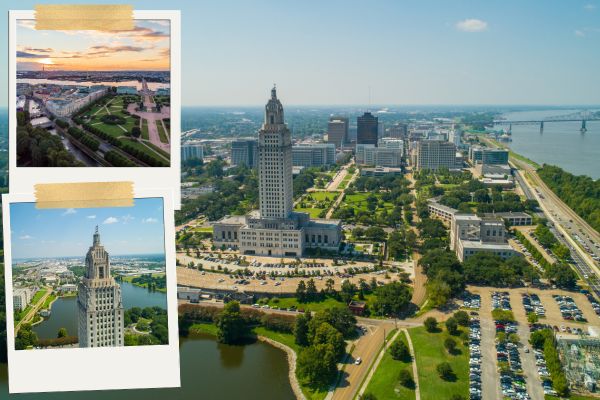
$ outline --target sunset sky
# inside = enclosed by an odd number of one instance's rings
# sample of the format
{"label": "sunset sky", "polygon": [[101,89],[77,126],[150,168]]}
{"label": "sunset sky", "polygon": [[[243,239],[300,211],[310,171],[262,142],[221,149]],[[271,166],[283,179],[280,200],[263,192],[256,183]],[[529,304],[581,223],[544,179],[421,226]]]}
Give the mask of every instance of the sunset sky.
{"label": "sunset sky", "polygon": [[18,71],[33,70],[40,70],[45,66],[46,71],[57,70],[87,70],[100,71],[123,70],[169,70],[170,28],[168,20],[137,20],[135,29],[130,31],[112,31],[108,32],[92,31],[54,31],[34,30],[34,20],[19,20],[17,30],[17,67]]}

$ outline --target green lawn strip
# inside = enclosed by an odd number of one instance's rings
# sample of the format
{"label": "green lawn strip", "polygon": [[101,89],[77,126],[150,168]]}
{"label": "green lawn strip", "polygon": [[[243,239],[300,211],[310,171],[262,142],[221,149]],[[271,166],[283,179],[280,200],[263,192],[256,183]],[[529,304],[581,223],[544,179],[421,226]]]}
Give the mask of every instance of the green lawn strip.
{"label": "green lawn strip", "polygon": [[[454,337],[457,342],[457,348],[461,353],[454,355],[449,355],[444,346],[444,340],[450,336],[446,331],[435,333],[428,333],[423,326],[409,329],[413,344],[415,353],[419,377],[419,382],[421,398],[426,399],[442,398],[446,399],[455,394],[468,397],[469,378],[468,380],[469,369],[468,360],[469,360],[468,347],[464,346],[458,337]],[[436,368],[441,362],[449,362],[456,377],[456,381],[446,381],[439,377]]]}
{"label": "green lawn strip", "polygon": [[317,191],[308,193],[313,199],[314,201],[318,202],[326,200],[333,201],[339,196],[339,192],[323,191]]}
{"label": "green lawn strip", "polygon": [[158,120],[156,121],[155,122],[158,130],[160,141],[163,143],[169,143],[166,132],[165,131],[161,120]]}
{"label": "green lawn strip", "polygon": [[201,227],[195,228],[195,232],[206,233],[212,233],[213,231],[213,227],[211,226],[207,227]]}
{"label": "green lawn strip", "polygon": [[42,306],[41,309],[47,309],[51,306],[49,305],[58,297],[53,293],[47,297]]}
{"label": "green lawn strip", "polygon": [[[154,157],[155,158],[162,160],[162,157],[155,152],[151,149],[146,146],[141,142],[134,139],[123,138],[122,141],[128,143],[134,147]],[[146,144],[149,142],[143,142]]]}
{"label": "green lawn strip", "polygon": [[157,146],[148,141],[144,141],[145,146],[146,145],[156,152],[160,154],[168,160],[170,160],[170,154]]}
{"label": "green lawn strip", "polygon": [[[366,389],[365,393],[371,393],[378,399],[392,399],[396,398],[409,400],[415,398],[415,390],[402,386],[398,381],[398,376],[401,370],[406,369],[412,374],[412,363],[393,359],[387,349],[382,359]],[[404,332],[400,332],[396,340],[404,342],[408,346],[407,340]]]}
{"label": "green lawn strip", "polygon": [[32,299],[30,303],[32,305],[34,305],[46,294],[47,290],[48,289],[41,289],[39,290],[38,290]]}
{"label": "green lawn strip", "polygon": [[147,121],[146,119],[142,119],[142,125],[141,129],[142,133],[142,139],[149,140],[149,134]]}
{"label": "green lawn strip", "polygon": [[319,218],[320,213],[325,209],[317,208],[305,208],[295,207],[294,210],[298,212],[304,212],[309,213],[311,218],[316,219],[314,218]]}
{"label": "green lawn strip", "polygon": [[265,328],[261,326],[253,328],[253,331],[256,335],[263,336],[283,344],[293,349],[297,354],[300,349],[300,347],[295,343],[295,339],[293,334],[272,331]]}
{"label": "green lawn strip", "polygon": [[310,302],[302,303],[298,302],[295,297],[286,297],[284,298],[270,299],[267,304],[271,307],[277,307],[286,309],[294,306],[298,309],[308,310],[313,311],[320,311],[328,308],[344,306],[342,302],[330,297],[328,297],[322,301],[318,302]]}
{"label": "green lawn strip", "polygon": [[218,331],[218,330],[217,326],[211,323],[194,323],[189,329],[190,334],[207,334],[216,336]]}

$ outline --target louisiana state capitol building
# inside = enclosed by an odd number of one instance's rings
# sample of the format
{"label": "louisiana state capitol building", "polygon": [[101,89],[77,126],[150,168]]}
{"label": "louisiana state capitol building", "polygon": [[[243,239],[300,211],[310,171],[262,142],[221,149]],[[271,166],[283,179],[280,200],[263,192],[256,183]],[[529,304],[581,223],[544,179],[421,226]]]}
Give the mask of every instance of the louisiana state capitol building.
{"label": "louisiana state capitol building", "polygon": [[85,274],[78,288],[78,325],[79,347],[118,347],[124,345],[124,311],[122,302],[121,287],[111,275],[109,255],[100,242],[100,236],[97,225],[92,244],[87,253],[85,262],[86,266]]}
{"label": "louisiana state capitol building", "polygon": [[285,123],[283,107],[273,87],[270,98],[265,107],[265,116],[263,124],[258,133],[258,159],[259,209],[242,216],[226,216],[213,225],[213,243],[217,246],[225,246],[239,249],[240,253],[250,255],[279,256],[301,256],[307,248],[320,248],[334,251],[338,250],[342,238],[341,220],[311,219],[308,213],[293,211],[292,143],[290,131]]}

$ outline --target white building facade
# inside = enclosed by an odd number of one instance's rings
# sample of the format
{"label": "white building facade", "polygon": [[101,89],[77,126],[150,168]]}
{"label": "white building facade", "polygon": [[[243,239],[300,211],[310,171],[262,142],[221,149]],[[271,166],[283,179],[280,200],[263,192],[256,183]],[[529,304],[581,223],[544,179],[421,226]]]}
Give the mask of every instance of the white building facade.
{"label": "white building facade", "polygon": [[120,286],[111,275],[109,254],[100,243],[100,236],[97,226],[93,238],[93,243],[86,254],[86,270],[78,289],[78,325],[79,347],[117,347],[124,346],[124,311]]}

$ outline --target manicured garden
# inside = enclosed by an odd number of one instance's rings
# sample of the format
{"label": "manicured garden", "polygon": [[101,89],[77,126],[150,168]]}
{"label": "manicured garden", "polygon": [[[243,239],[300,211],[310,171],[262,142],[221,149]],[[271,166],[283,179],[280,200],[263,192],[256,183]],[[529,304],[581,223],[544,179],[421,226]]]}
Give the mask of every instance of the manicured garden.
{"label": "manicured garden", "polygon": [[[418,371],[418,375],[421,398],[426,399],[442,398],[449,399],[453,394],[461,395],[467,398],[469,390],[469,352],[459,336],[450,335],[445,328],[434,332],[429,332],[423,327],[416,327],[408,330],[413,343]],[[437,367],[445,361],[450,365],[452,373],[449,379],[441,378]],[[455,351],[451,355],[444,345],[445,340],[450,337],[457,341]],[[466,331],[466,328],[458,328],[462,331]]]}
{"label": "manicured garden", "polygon": [[158,120],[157,119],[156,124],[158,130],[160,141],[163,143],[169,143],[169,142],[166,131],[165,130],[163,126],[162,121]]}
{"label": "manicured garden", "polygon": [[306,212],[310,214],[311,218],[324,218],[327,211],[335,201],[340,194],[336,192],[320,191],[306,193],[297,204],[294,211],[302,212]]}

